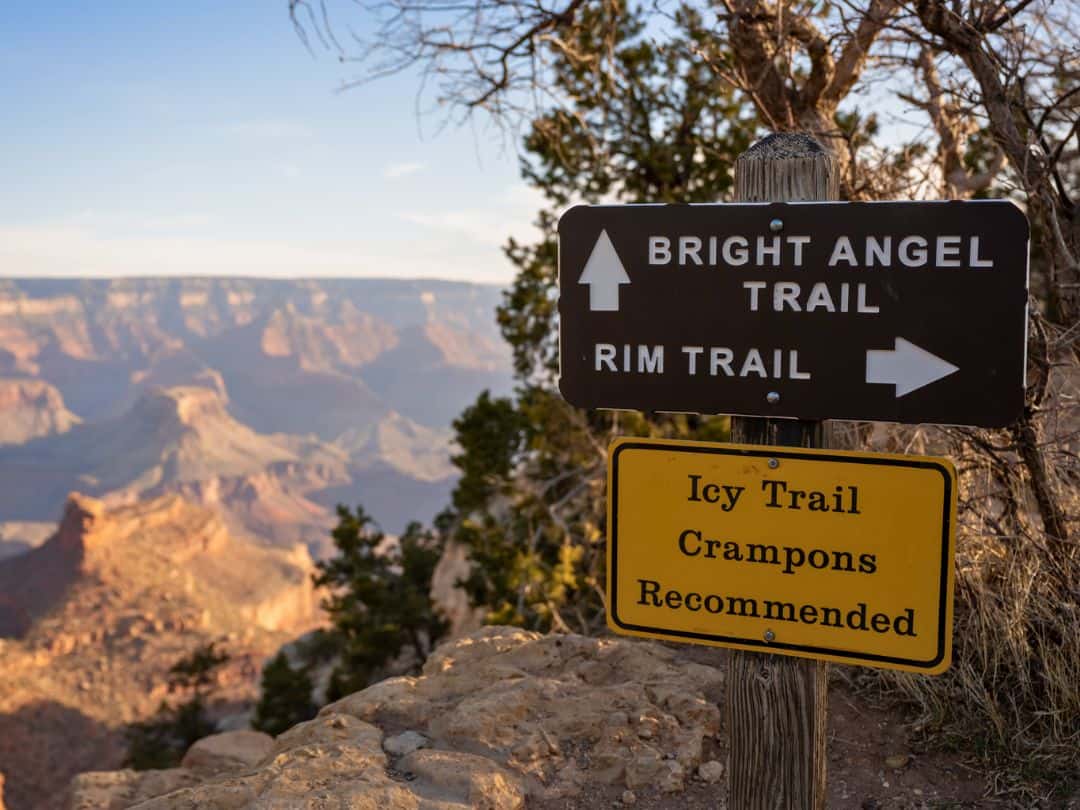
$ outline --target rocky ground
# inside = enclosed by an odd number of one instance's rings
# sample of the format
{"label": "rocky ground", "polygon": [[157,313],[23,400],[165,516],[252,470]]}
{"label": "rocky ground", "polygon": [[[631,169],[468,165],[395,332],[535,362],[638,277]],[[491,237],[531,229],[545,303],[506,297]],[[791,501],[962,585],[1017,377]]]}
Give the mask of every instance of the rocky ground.
{"label": "rocky ground", "polygon": [[[365,808],[384,810],[520,810],[564,810],[629,807],[658,809],[724,807],[727,751],[722,714],[725,674],[723,652],[623,639],[594,639],[571,635],[540,635],[517,629],[488,627],[440,647],[427,661],[420,676],[391,678],[325,707],[317,717],[274,739],[249,732],[232,732],[199,742],[188,754],[182,767],[167,771],[86,773],[73,781],[69,807],[80,810],[187,810],[191,808]],[[1003,807],[983,798],[983,779],[950,756],[914,753],[908,746],[898,717],[857,707],[842,691],[834,690],[830,704],[828,808],[890,809]]]}

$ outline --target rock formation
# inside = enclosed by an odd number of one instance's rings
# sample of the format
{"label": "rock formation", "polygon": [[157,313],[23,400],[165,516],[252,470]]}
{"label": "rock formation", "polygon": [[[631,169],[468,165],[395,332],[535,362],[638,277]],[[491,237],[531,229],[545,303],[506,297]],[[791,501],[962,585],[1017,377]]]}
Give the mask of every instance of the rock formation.
{"label": "rock formation", "polygon": [[66,408],[60,392],[53,386],[41,380],[21,378],[0,378],[0,444],[21,443],[37,437],[63,433],[69,430],[81,420]]}
{"label": "rock formation", "polygon": [[281,735],[258,763],[206,766],[197,779],[192,766],[162,772],[85,774],[73,782],[70,807],[83,810],[132,806],[147,810],[176,810],[199,807],[342,807],[429,810],[519,810],[525,806],[557,808],[584,796],[622,796],[625,791],[679,793],[721,773],[716,738],[721,719],[715,704],[724,679],[720,670],[690,661],[657,644],[566,635],[543,636],[518,629],[489,627],[440,647],[427,661],[420,676],[392,678],[323,708],[318,717]]}
{"label": "rock formation", "polygon": [[[485,387],[498,394],[510,391],[509,349],[499,338],[493,314],[500,290],[482,285],[354,279],[297,282],[245,279],[0,280],[0,538],[9,553],[33,545],[1,524],[50,520],[65,494],[73,488],[101,497],[121,489],[142,498],[175,487],[233,492],[246,489],[259,503],[252,507],[230,494],[210,505],[250,532],[273,527],[270,540],[291,543],[301,536],[314,551],[333,523],[336,503],[363,504],[389,533],[400,533],[411,519],[429,520],[445,506],[453,478],[447,447],[450,423]],[[318,464],[298,445],[313,437],[339,451],[331,469],[309,470]],[[298,479],[277,475],[280,465],[299,465]]]}
{"label": "rock formation", "polygon": [[323,620],[310,577],[313,567],[305,549],[271,549],[232,534],[213,512],[173,496],[112,508],[95,499],[73,494],[55,534],[39,548],[0,562],[0,762],[6,775],[8,810],[36,810],[57,806],[64,783],[74,772],[119,766],[124,752],[123,725],[150,717],[165,697],[168,668],[200,645],[217,639],[232,658],[220,674],[216,693],[237,708],[253,698],[260,661],[286,641]]}
{"label": "rock formation", "polygon": [[34,521],[50,513],[71,489],[89,490],[89,494],[119,503],[174,493],[214,509],[231,527],[283,547],[302,542],[320,556],[332,552],[329,535],[335,523],[334,509],[339,502],[389,506],[395,514],[429,514],[446,505],[453,476],[446,434],[412,424],[394,412],[370,430],[371,438],[359,446],[329,444],[312,437],[257,433],[230,415],[227,398],[212,388],[192,386],[145,391],[129,411],[118,417],[79,426],[67,434],[0,448],[0,513],[9,521]]}

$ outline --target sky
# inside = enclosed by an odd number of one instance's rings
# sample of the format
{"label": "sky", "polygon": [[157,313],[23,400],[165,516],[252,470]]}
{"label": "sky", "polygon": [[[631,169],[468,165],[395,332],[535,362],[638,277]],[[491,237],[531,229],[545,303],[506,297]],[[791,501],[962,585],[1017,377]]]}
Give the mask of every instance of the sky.
{"label": "sky", "polygon": [[[314,42],[309,50],[293,30],[285,0],[186,0],[182,3],[56,0],[48,3],[18,2],[6,9],[0,48],[0,183],[0,276],[248,275],[282,277],[354,276],[445,278],[506,284],[514,272],[500,250],[508,237],[536,238],[531,222],[542,201],[520,180],[515,143],[486,125],[440,128],[439,118],[418,115],[416,75],[397,76],[344,91],[340,87],[360,72]],[[356,4],[343,21],[364,33],[364,14]]]}

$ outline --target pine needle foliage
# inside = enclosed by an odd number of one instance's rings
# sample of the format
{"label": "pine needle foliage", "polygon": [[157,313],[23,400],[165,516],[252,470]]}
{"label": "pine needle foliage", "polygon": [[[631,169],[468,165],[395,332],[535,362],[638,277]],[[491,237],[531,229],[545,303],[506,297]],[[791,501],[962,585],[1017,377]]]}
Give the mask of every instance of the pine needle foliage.
{"label": "pine needle foliage", "polygon": [[[543,236],[531,245],[511,240],[504,250],[517,275],[496,315],[502,332],[512,349],[517,388],[514,398],[493,399],[485,392],[454,424],[460,452],[453,460],[464,474],[454,494],[455,540],[466,546],[473,567],[464,585],[473,602],[484,609],[487,622],[592,633],[604,623],[605,476],[607,445],[617,435],[717,439],[727,438],[727,418],[582,411],[568,406],[557,390],[558,357],[556,212],[570,203],[603,201],[687,203],[717,201],[731,190],[733,159],[750,144],[754,128],[732,96],[693,55],[703,35],[700,14],[686,7],[675,13],[662,46],[646,33],[638,17],[620,6],[586,11],[586,15],[616,14],[615,69],[600,80],[584,61],[553,54],[555,91],[569,102],[533,119],[524,144],[523,177],[549,201],[535,222]],[[567,53],[590,53],[607,46],[595,38],[604,25],[591,25],[588,19],[568,33]]]}
{"label": "pine needle foliage", "polygon": [[277,654],[263,669],[261,680],[260,699],[256,706],[252,726],[257,730],[262,731],[275,737],[297,724],[313,718],[318,710],[312,699],[313,683],[304,665],[293,667],[284,651]]}
{"label": "pine needle foliage", "polygon": [[317,563],[316,585],[327,589],[329,595],[322,603],[332,622],[329,639],[337,650],[338,662],[333,671],[328,693],[331,700],[366,687],[381,670],[405,651],[412,655],[415,666],[422,663],[435,643],[446,631],[447,623],[432,603],[430,596],[431,578],[442,551],[437,533],[413,522],[397,542],[390,542],[360,505],[353,512],[344,506],[338,506],[339,522],[332,534],[337,553],[333,558]]}

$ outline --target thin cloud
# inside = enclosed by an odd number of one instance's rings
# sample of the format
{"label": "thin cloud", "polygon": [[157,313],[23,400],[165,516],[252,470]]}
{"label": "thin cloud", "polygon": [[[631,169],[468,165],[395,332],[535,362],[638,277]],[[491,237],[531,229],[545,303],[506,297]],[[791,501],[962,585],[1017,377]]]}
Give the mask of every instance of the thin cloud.
{"label": "thin cloud", "polygon": [[207,227],[213,223],[212,218],[205,213],[197,212],[177,212],[160,215],[131,211],[92,209],[86,209],[63,219],[50,223],[49,227],[59,232],[68,233],[79,231],[101,233],[120,230],[130,235],[144,235],[150,233],[162,234],[167,233],[188,232]]}
{"label": "thin cloud", "polygon": [[383,177],[387,179],[397,179],[417,173],[425,168],[425,164],[418,162],[404,162],[391,164],[385,167],[383,171]]}
{"label": "thin cloud", "polygon": [[501,247],[509,236],[521,241],[535,240],[539,235],[534,223],[537,212],[545,204],[541,193],[524,184],[516,184],[506,188],[495,198],[490,208],[476,208],[423,212],[404,212],[397,215],[403,220],[432,229],[465,237],[484,246]]}

